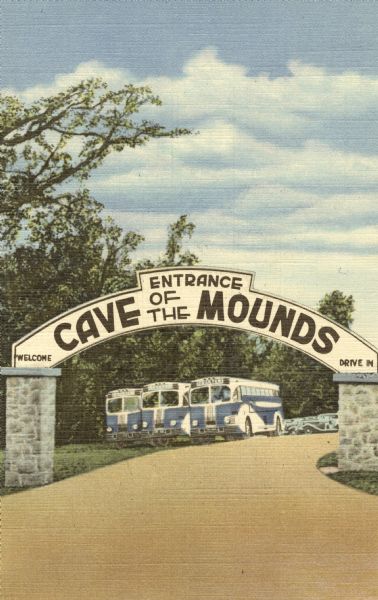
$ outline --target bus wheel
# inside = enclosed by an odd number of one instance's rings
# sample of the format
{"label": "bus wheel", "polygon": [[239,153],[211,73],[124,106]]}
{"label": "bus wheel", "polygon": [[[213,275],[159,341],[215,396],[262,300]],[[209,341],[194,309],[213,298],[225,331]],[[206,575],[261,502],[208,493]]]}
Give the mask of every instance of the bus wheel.
{"label": "bus wheel", "polygon": [[247,418],[245,424],[245,437],[247,438],[251,437],[253,433],[252,431],[252,427],[251,422],[249,418]]}
{"label": "bus wheel", "polygon": [[192,445],[200,445],[201,441],[199,438],[195,437],[196,438],[191,438],[190,441]]}
{"label": "bus wheel", "polygon": [[170,442],[168,438],[159,438],[157,442],[157,446],[162,447],[168,447]]}
{"label": "bus wheel", "polygon": [[117,443],[117,447],[118,449],[122,449],[126,447],[128,446],[126,445],[128,445],[126,441],[118,441]]}

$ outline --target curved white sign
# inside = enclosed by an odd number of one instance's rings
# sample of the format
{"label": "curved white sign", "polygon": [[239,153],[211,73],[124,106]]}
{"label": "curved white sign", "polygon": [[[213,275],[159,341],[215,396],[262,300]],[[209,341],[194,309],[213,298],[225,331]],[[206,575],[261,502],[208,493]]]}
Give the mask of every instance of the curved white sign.
{"label": "curved white sign", "polygon": [[337,372],[377,372],[377,350],[360,337],[317,312],[271,294],[259,292],[253,288],[254,274],[202,267],[178,267],[143,271],[138,273],[138,287],[99,298],[74,308],[54,318],[18,341],[13,346],[13,367],[53,367],[75,354],[117,336],[163,327],[189,325],[225,327],[265,336],[298,349]]}

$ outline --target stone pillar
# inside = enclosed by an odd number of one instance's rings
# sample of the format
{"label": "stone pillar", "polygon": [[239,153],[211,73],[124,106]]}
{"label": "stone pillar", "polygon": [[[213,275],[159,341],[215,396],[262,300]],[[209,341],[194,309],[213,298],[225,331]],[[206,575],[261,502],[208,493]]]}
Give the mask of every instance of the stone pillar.
{"label": "stone pillar", "polygon": [[53,470],[55,427],[55,407],[56,377],[61,374],[61,369],[45,368],[4,368],[0,368],[0,374],[7,377],[6,388],[6,442],[5,465],[5,487],[22,487],[43,485],[53,481]]}
{"label": "stone pillar", "polygon": [[378,471],[378,373],[366,373],[346,374],[335,374],[332,379],[339,384],[339,439],[338,462],[339,470],[350,471],[366,470],[371,471]]}

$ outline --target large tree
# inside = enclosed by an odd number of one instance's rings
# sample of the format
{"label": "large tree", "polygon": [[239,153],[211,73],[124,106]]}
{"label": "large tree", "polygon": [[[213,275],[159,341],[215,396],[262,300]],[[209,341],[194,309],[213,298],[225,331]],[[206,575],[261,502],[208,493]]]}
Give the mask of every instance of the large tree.
{"label": "large tree", "polygon": [[320,313],[332,319],[345,327],[349,328],[353,322],[353,313],[355,309],[353,295],[348,296],[339,290],[335,290],[330,293],[327,293],[320,301],[318,305],[318,309]]}
{"label": "large tree", "polygon": [[270,352],[259,366],[257,372],[259,378],[279,384],[283,400],[285,417],[289,418],[301,416],[314,415],[326,412],[333,412],[337,410],[337,390],[332,381],[332,372],[326,367],[300,351],[274,342]]}
{"label": "large tree", "polygon": [[[338,401],[336,385],[332,382],[332,372],[328,368],[301,352],[278,343],[274,343],[266,359],[259,367],[259,375],[269,381],[274,381],[280,384],[283,397],[286,417],[292,417],[337,411]],[[351,295],[347,296],[343,292],[336,290],[321,297],[318,306],[319,311],[347,328],[353,321],[352,317],[354,310],[354,300]]]}
{"label": "large tree", "polygon": [[39,207],[24,228],[24,239],[0,258],[0,315],[1,321],[3,360],[8,356],[11,343],[49,319],[70,308],[113,290],[128,287],[133,278],[131,267],[131,254],[142,240],[142,236],[131,231],[126,233],[109,218],[102,218],[102,205],[83,192],[69,196],[53,207]]}
{"label": "large tree", "polygon": [[8,240],[13,240],[17,234],[23,221],[36,208],[57,203],[70,195],[62,185],[74,179],[82,181],[88,178],[92,170],[100,166],[106,156],[113,151],[121,151],[126,147],[135,148],[154,138],[179,136],[191,132],[183,128],[167,129],[162,125],[149,119],[138,118],[138,113],[144,109],[162,104],[160,100],[148,87],[139,87],[129,84],[116,91],[109,89],[108,84],[100,79],[89,79],[52,96],[40,99],[28,105],[15,96],[0,94],[0,213],[3,236]]}

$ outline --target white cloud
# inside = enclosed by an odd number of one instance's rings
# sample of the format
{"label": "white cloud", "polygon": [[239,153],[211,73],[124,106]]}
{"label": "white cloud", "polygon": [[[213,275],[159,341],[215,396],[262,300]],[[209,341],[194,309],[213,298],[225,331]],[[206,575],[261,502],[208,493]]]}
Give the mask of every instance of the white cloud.
{"label": "white cloud", "polygon": [[325,69],[292,61],[289,65],[289,75],[272,79],[267,75],[249,76],[248,71],[244,66],[224,63],[218,56],[215,49],[207,48],[188,61],[183,70],[183,76],[179,78],[158,77],[149,79],[148,83],[164,97],[168,111],[172,111],[176,118],[199,119],[205,117],[231,118],[241,124],[255,126],[259,124],[269,129],[288,130],[299,130],[306,127],[314,117],[354,117],[371,109],[376,110],[378,98],[378,80],[352,72],[337,74],[328,73]]}
{"label": "white cloud", "polygon": [[369,156],[336,150],[324,143],[310,140],[300,148],[283,148],[264,141],[260,141],[229,124],[217,123],[202,128],[200,135],[171,140],[154,140],[147,146],[136,151],[126,150],[116,158],[118,168],[116,173],[105,176],[97,182],[102,188],[125,189],[152,187],[196,186],[211,187],[258,185],[274,185],[298,187],[312,186],[320,188],[324,186],[338,188],[365,188],[378,185],[378,156]]}
{"label": "white cloud", "polygon": [[[183,74],[179,77],[150,77],[139,83],[151,85],[153,90],[161,95],[164,101],[162,112],[177,118],[195,120],[212,118],[231,119],[244,126],[261,125],[269,129],[287,130],[305,128],[315,120],[325,117],[344,118],[365,114],[370,110],[376,111],[378,99],[378,80],[352,71],[339,74],[329,73],[323,68],[308,65],[293,60],[288,64],[289,75],[273,78],[263,73],[256,76],[250,76],[246,67],[240,64],[229,64],[220,59],[215,48],[205,48],[189,60],[183,67]],[[119,87],[126,83],[135,82],[136,78],[129,70],[108,67],[96,60],[79,63],[74,72],[59,74],[50,85],[39,85],[17,92],[24,100],[30,101],[45,95],[56,93],[68,86],[90,77],[103,77],[111,87]]]}
{"label": "white cloud", "polygon": [[[273,219],[270,214],[261,215],[257,210],[254,216],[252,206],[249,213],[220,209],[194,211],[188,216],[196,225],[195,234],[191,244],[203,249],[217,248],[221,251],[256,251],[260,250],[277,252],[278,253],[300,249],[303,254],[317,252],[321,254],[332,253],[336,250],[343,254],[355,252],[365,256],[378,251],[378,228],[371,223],[361,224],[355,218],[348,228],[338,227],[337,217],[330,218],[325,227],[316,228],[305,213],[300,220],[295,211],[285,213],[281,212]],[[147,244],[163,248],[167,235],[167,225],[176,221],[181,212],[160,214],[150,213],[114,211],[110,213],[123,227],[140,231],[145,235]]]}
{"label": "white cloud", "polygon": [[130,83],[133,78],[131,73],[125,70],[121,69],[108,68],[99,61],[94,60],[85,62],[79,64],[73,72],[58,74],[51,84],[38,85],[22,90],[7,89],[2,92],[18,95],[23,102],[32,102],[46,96],[53,95],[65,90],[68,87],[75,85],[86,79],[101,77],[108,83],[111,88],[119,88],[126,83]]}
{"label": "white cloud", "polygon": [[316,194],[309,191],[297,190],[293,188],[274,186],[258,186],[241,193],[233,206],[240,214],[255,220],[264,220],[279,217],[278,225],[282,226],[282,219],[292,227],[299,226],[304,226],[315,231],[318,226],[326,229],[330,227],[351,228],[362,221],[368,222],[373,226],[378,223],[378,213],[377,194],[356,192],[340,194]]}

